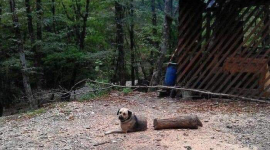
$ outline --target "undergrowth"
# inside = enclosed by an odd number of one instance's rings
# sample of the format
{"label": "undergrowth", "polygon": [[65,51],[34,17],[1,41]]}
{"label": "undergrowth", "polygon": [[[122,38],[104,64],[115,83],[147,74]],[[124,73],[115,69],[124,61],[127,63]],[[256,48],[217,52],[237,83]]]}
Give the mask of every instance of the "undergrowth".
{"label": "undergrowth", "polygon": [[40,108],[38,109],[29,111],[24,114],[28,117],[34,117],[38,115],[42,114],[46,112],[45,108]]}
{"label": "undergrowth", "polygon": [[123,94],[126,95],[132,92],[133,90],[130,88],[123,88],[122,91]]}

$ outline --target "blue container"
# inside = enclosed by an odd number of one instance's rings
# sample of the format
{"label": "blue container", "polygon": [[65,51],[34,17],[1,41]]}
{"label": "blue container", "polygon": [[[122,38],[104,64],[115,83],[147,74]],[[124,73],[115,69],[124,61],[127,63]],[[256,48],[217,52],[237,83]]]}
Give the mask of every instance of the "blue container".
{"label": "blue container", "polygon": [[169,64],[166,71],[165,80],[165,85],[168,86],[174,86],[175,84],[176,79],[177,75],[176,76],[177,70],[177,64],[175,63],[169,63]]}

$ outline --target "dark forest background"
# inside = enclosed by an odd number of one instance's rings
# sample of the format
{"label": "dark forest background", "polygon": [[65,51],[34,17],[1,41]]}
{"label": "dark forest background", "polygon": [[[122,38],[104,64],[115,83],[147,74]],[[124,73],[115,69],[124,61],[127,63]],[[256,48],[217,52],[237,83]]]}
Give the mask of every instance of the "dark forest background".
{"label": "dark forest background", "polygon": [[160,79],[163,74],[162,67],[169,59],[177,44],[178,8],[178,1],[174,0],[82,0],[0,0],[0,101],[4,106],[9,106],[17,102],[21,97],[26,96],[31,108],[35,108],[39,103],[33,95],[37,91],[43,90],[56,89],[60,87],[70,90],[73,85],[79,81],[86,78],[96,80],[116,83],[124,85],[126,81],[132,81],[133,85],[135,80],[145,80],[150,82],[153,73],[158,71],[158,77],[155,84],[160,84]]}

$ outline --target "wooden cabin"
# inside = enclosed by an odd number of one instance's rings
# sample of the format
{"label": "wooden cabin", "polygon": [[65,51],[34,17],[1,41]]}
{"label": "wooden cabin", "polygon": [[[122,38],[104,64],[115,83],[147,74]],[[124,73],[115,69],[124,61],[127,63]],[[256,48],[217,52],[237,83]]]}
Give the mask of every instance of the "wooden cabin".
{"label": "wooden cabin", "polygon": [[269,60],[270,44],[270,10],[269,8],[270,0],[180,0],[179,5],[179,39],[178,46],[173,55],[172,60],[177,63],[177,85],[182,87],[205,90],[217,93],[223,93],[256,98],[269,98],[270,86]]}

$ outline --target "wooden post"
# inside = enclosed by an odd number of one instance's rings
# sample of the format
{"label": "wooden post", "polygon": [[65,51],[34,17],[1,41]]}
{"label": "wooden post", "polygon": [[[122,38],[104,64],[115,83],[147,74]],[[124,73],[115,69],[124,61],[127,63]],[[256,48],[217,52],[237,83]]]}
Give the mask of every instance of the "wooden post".
{"label": "wooden post", "polygon": [[180,128],[193,129],[198,129],[198,126],[203,126],[201,122],[196,115],[192,116],[181,116],[173,118],[163,119],[154,119],[154,128],[155,130],[164,129],[176,129]]}

